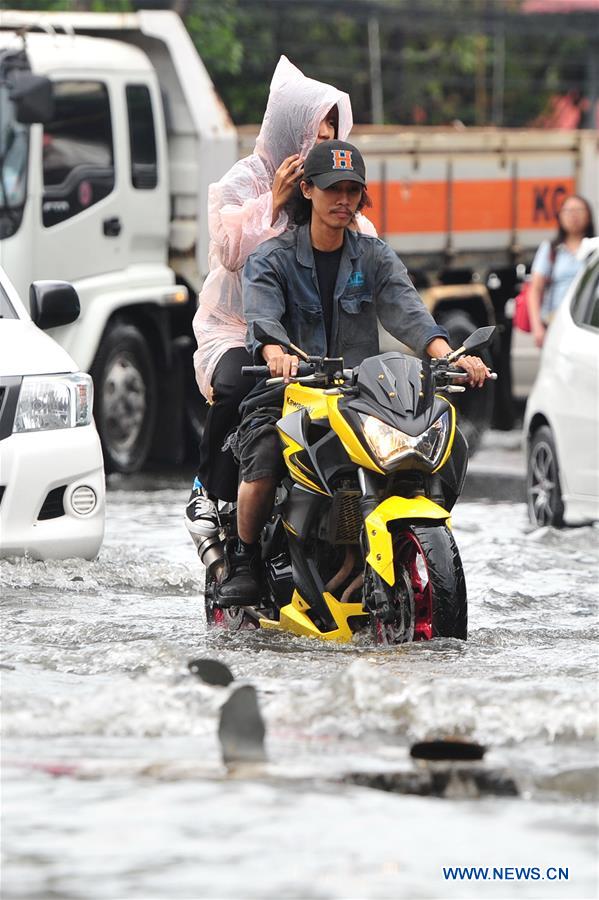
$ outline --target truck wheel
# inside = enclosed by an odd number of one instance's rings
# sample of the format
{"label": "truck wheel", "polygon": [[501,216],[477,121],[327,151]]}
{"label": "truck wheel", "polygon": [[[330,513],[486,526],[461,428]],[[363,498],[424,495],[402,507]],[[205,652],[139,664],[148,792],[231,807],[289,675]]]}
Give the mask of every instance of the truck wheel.
{"label": "truck wheel", "polygon": [[[452,404],[456,407],[458,415],[458,424],[467,439],[470,456],[474,453],[478,447],[481,437],[490,425],[493,411],[494,383],[488,381],[482,389],[472,389],[468,387],[463,394],[455,394],[450,397]],[[449,335],[449,342],[453,348],[458,348],[471,333],[476,330],[477,326],[467,314],[459,309],[439,316],[437,320],[439,325],[445,328]],[[480,354],[485,363],[491,368],[491,356],[486,350]]]}
{"label": "truck wheel", "polygon": [[95,388],[94,415],[102,443],[106,472],[132,473],[141,469],[148,455],[154,431],[157,409],[157,388],[153,358],[145,338],[135,326],[123,323],[115,323],[107,329],[100,346],[91,371]]}

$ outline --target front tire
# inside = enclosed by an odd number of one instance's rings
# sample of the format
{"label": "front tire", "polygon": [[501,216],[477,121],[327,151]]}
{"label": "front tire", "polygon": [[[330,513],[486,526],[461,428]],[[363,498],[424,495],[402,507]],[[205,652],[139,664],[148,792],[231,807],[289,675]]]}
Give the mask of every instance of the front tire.
{"label": "front tire", "polygon": [[394,540],[394,559],[397,580],[401,569],[408,577],[414,596],[414,640],[428,640],[435,637],[450,637],[467,640],[467,597],[465,579],[460,555],[451,531],[446,526],[413,526],[408,529],[397,533]]}
{"label": "front tire", "polygon": [[157,388],[154,361],[145,336],[132,324],[116,322],[108,328],[101,343],[91,371],[95,389],[94,414],[102,445],[106,472],[133,473],[142,468],[149,454],[155,427],[157,411]]}
{"label": "front tire", "polygon": [[564,508],[559,473],[559,467],[554,439],[550,428],[545,425],[535,431],[530,441],[527,464],[527,501],[529,518],[532,524],[538,527],[549,526],[560,528],[564,523]]}

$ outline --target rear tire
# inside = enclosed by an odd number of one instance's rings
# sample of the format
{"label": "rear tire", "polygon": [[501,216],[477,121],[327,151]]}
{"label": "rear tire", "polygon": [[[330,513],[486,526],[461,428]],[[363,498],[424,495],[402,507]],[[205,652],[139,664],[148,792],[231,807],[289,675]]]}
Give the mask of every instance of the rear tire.
{"label": "rear tire", "polygon": [[[468,442],[469,454],[473,455],[476,450],[485,431],[489,428],[492,419],[494,398],[494,383],[488,380],[482,389],[467,387],[465,393],[452,395],[451,400],[458,413],[458,424]],[[454,349],[461,346],[466,338],[476,330],[477,326],[467,313],[461,310],[447,312],[439,316],[438,324],[445,328],[449,335],[449,342]],[[491,356],[485,349],[480,355],[487,366],[491,367]]]}
{"label": "rear tire", "polygon": [[223,608],[216,606],[214,600],[216,583],[206,572],[206,578],[204,602],[207,629],[218,628],[235,632],[241,630],[254,630],[258,627],[256,620],[242,607]]}
{"label": "rear tire", "polygon": [[529,518],[532,524],[538,527],[549,526],[560,528],[564,523],[564,508],[556,448],[551,429],[545,425],[535,431],[530,441],[527,464],[527,502]]}

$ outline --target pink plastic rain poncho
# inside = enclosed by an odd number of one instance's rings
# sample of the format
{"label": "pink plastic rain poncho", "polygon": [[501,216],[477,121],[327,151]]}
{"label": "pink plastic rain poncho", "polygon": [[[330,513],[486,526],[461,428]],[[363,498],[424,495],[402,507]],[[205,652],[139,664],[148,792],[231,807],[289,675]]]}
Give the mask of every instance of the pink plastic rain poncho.
{"label": "pink plastic rain poncho", "polygon": [[[194,355],[196,377],[201,391],[207,399],[211,399],[211,382],[215,367],[226,350],[245,345],[246,325],[243,318],[241,280],[242,269],[249,255],[264,241],[283,233],[288,225],[288,214],[283,211],[272,226],[272,187],[276,170],[286,158],[296,153],[305,157],[316,141],[320,123],[332,107],[337,106],[339,119],[338,138],[345,141],[353,123],[349,96],[332,86],[307,78],[283,55],[273,75],[266,112],[253,153],[235,164],[223,178],[209,188],[208,209],[210,238],[208,275],[199,296],[199,307],[192,322],[198,347]],[[359,215],[359,227],[362,232],[377,234],[366,217]]]}

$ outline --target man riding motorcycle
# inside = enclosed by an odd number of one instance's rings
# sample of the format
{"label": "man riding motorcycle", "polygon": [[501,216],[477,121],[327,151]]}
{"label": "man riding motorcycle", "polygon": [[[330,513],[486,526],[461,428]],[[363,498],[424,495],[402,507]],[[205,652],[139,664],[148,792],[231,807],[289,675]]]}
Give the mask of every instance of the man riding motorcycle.
{"label": "man riding motorcycle", "polygon": [[[316,145],[306,158],[297,215],[298,227],[263,244],[249,258],[243,271],[243,305],[248,328],[248,345],[257,364],[266,362],[272,376],[284,379],[279,395],[252,392],[242,408],[242,421],[236,436],[241,474],[237,508],[238,544],[229,553],[228,571],[215,593],[220,606],[248,606],[260,596],[259,535],[271,511],[277,484],[283,471],[283,459],[275,422],[280,418],[284,384],[297,374],[299,358],[283,349],[292,343],[311,355],[343,357],[349,367],[379,353],[377,316],[386,330],[420,354],[440,358],[452,352],[445,330],[438,326],[424,306],[398,256],[380,239],[359,234],[347,227],[367,201],[365,164],[357,147],[337,139]],[[466,371],[470,385],[482,387],[490,372],[478,357],[464,356],[456,363]]]}

